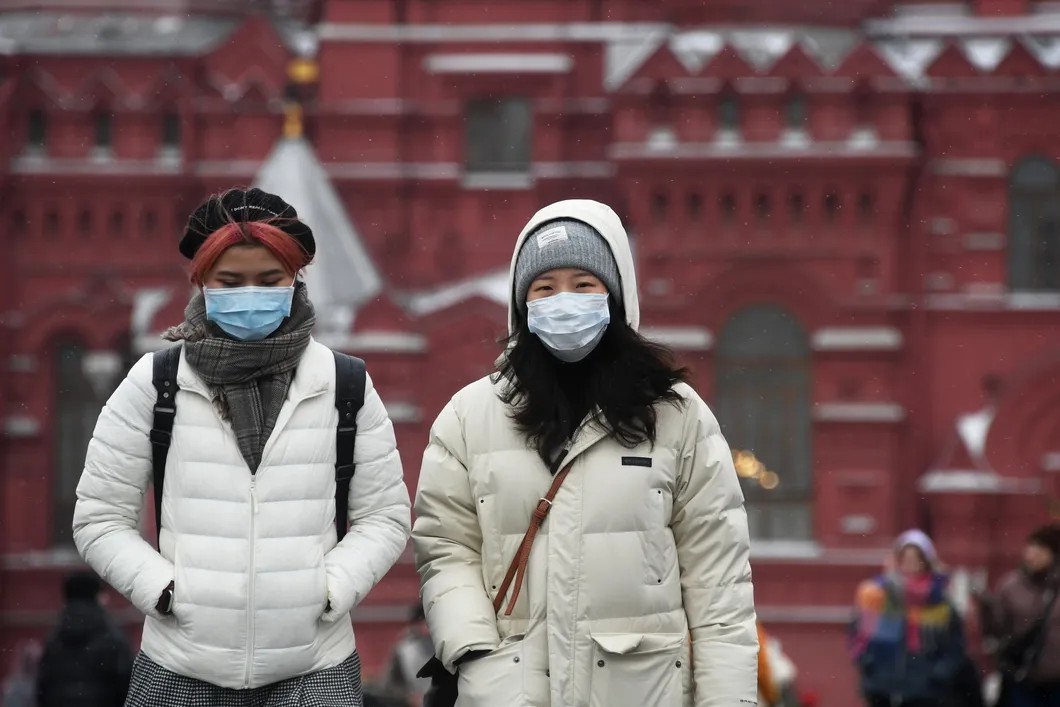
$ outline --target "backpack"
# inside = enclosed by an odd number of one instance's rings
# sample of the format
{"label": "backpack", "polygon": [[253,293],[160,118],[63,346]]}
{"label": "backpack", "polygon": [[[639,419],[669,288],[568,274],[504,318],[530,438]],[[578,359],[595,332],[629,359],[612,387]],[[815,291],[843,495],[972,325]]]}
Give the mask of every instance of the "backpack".
{"label": "backpack", "polygon": [[[363,404],[366,384],[366,370],[364,360],[335,351],[336,383],[335,403],[339,416],[336,432],[335,497],[335,520],[337,541],[341,541],[347,532],[348,494],[355,471],[354,450],[357,431],[356,416]],[[165,469],[176,411],[177,374],[182,346],[177,345],[154,352],[152,382],[157,394],[150,438],[152,446],[152,458],[156,531],[156,543],[160,537]]]}

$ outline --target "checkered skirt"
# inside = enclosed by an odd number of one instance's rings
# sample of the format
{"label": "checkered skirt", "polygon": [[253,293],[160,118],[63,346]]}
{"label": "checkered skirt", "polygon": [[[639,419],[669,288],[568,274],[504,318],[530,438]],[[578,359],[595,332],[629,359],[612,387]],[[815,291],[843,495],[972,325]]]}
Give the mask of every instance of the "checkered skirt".
{"label": "checkered skirt", "polygon": [[135,660],[125,707],[363,707],[360,658],[356,650],[351,656],[337,666],[254,689],[239,690],[220,687],[171,672],[153,661],[141,652]]}

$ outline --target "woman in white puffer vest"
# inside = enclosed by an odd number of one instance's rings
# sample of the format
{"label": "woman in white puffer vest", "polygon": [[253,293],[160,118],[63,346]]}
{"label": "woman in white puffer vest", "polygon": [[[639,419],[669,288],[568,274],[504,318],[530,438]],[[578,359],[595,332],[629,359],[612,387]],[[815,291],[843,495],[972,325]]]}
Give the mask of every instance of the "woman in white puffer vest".
{"label": "woman in white puffer vest", "polygon": [[85,561],[147,616],[126,705],[134,707],[345,706],[362,704],[360,666],[349,614],[401,555],[410,531],[410,505],[391,422],[368,377],[363,405],[356,417],[355,472],[348,493],[349,532],[336,543],[336,366],[332,351],[311,338],[315,312],[298,275],[316,252],[312,231],[280,197],[254,189],[234,189],[205,201],[192,215],[179,248],[191,261],[191,279],[200,290],[187,306],[184,323],[166,332],[167,339],[182,342],[177,376],[176,411],[166,465],[158,551],[139,532],[144,494],[152,479],[151,430],[156,399],[150,354],[137,362],[100,414],[77,491],[73,538]]}
{"label": "woman in white puffer vest", "polygon": [[[713,415],[672,362],[668,351],[638,335],[639,310],[632,255],[619,217],[603,203],[573,199],[545,207],[531,219],[516,242],[511,271],[510,341],[495,373],[459,391],[435,421],[421,471],[413,536],[427,617],[439,660],[434,677],[439,686],[456,671],[457,705],[465,707],[752,707],[757,704],[757,644],[746,513],[731,454]],[[501,589],[534,513],[548,514],[525,563],[525,579],[517,573],[508,592]],[[561,479],[551,504],[539,501]]]}

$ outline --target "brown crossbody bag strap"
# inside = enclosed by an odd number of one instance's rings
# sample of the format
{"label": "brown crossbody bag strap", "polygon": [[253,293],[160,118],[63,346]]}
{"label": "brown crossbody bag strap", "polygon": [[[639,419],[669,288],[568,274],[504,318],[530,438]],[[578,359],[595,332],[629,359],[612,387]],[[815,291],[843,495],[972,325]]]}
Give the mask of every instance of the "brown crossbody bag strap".
{"label": "brown crossbody bag strap", "polygon": [[573,466],[573,461],[565,466],[555,477],[547,493],[538,503],[534,511],[528,528],[521,542],[497,594],[493,601],[495,612],[499,613],[514,579],[514,587],[511,598],[503,614],[508,617],[513,611],[520,593],[534,540],[549,512],[559,489]]}

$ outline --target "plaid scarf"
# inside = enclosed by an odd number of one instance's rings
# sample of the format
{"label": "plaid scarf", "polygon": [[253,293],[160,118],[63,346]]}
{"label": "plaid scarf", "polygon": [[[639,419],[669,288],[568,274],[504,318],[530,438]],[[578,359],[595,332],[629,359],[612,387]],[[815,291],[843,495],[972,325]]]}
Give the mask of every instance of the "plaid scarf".
{"label": "plaid scarf", "polygon": [[272,335],[261,341],[240,341],[227,337],[217,326],[207,321],[204,296],[201,291],[193,297],[187,306],[183,323],[166,331],[162,337],[171,341],[183,341],[187,361],[215,393],[214,402],[224,420],[230,423],[243,457],[252,473],[256,472],[266,443],[274,427],[287,394],[297,366],[308,344],[316,316],[303,283],[297,283],[290,315]]}

